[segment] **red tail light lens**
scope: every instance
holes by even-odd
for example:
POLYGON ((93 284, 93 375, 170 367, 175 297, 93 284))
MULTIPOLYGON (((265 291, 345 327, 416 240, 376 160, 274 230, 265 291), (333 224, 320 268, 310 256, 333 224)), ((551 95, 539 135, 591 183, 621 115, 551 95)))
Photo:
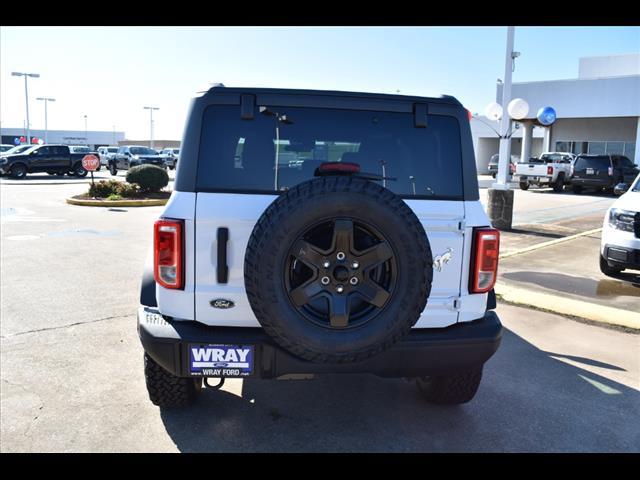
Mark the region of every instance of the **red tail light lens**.
POLYGON ((547 169, 547 175, 553 175, 553 166, 548 166, 547 169))
POLYGON ((516 168, 515 164, 511 163, 510 164, 510 173, 513 174, 515 173, 516 169, 516 168))
POLYGON ((183 220, 176 220, 162 219, 155 222, 154 227, 154 275, 155 281, 165 288, 172 289, 180 289, 184 288, 183 261, 183 220))
POLYGON ((497 229, 489 228, 483 228, 479 229, 474 229, 474 237, 472 249, 473 255, 470 283, 469 289, 470 293, 483 293, 487 292, 493 288, 496 282, 498 265, 500 233, 497 229))

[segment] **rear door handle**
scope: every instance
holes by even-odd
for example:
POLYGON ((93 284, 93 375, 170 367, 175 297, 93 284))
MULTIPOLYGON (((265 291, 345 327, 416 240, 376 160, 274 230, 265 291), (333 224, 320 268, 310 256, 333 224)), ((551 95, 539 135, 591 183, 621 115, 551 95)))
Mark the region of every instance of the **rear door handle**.
POLYGON ((217 282, 225 284, 228 283, 228 274, 227 251, 227 246, 229 238, 229 229, 226 227, 219 227, 217 230, 217 282))

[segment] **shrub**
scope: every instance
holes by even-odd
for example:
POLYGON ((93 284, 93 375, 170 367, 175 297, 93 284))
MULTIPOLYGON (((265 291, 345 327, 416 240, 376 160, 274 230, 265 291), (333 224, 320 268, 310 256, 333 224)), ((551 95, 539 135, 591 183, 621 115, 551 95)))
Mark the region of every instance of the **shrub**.
POLYGON ((118 194, 110 194, 107 198, 107 200, 121 200, 122 198, 122 196, 118 194))
POLYGON ((113 180, 106 180, 100 181, 90 186, 88 192, 91 197, 98 197, 103 198, 107 197, 112 194, 117 193, 117 189, 121 182, 111 179, 113 180))
POLYGON ((104 198, 108 198, 115 195, 121 197, 117 199, 124 197, 135 197, 139 195, 139 188, 137 184, 130 184, 111 179, 112 180, 100 181, 92 185, 90 185, 88 194, 92 197, 104 198))
POLYGON ((134 183, 130 184, 131 183, 118 182, 119 184, 116 189, 115 193, 123 197, 135 197, 139 195, 139 189, 138 185, 134 183))
POLYGON ((138 185, 143 192, 158 192, 163 188, 167 186, 169 181, 169 176, 165 169, 154 165, 149 165, 148 164, 134 167, 129 170, 126 176, 127 182, 138 185))

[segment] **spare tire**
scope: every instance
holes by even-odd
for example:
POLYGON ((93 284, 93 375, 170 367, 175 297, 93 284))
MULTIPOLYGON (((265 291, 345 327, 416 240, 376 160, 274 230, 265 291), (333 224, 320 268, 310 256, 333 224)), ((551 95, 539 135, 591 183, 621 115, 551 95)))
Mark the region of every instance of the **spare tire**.
POLYGON ((255 226, 248 242, 245 258, 245 287, 253 312, 264 329, 281 347, 302 358, 319 363, 339 363, 356 362, 370 357, 388 348, 409 332, 425 307, 432 283, 432 254, 427 236, 418 218, 402 199, 387 189, 361 178, 346 176, 330 176, 315 179, 299 184, 279 196, 264 212, 255 226))

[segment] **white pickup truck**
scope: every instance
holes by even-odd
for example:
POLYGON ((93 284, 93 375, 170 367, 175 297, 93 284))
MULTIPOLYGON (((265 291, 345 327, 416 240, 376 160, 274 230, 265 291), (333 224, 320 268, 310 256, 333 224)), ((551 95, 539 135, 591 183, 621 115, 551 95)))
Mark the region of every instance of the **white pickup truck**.
POLYGON ((538 158, 532 158, 527 162, 523 162, 516 164, 515 175, 519 176, 519 185, 522 190, 527 190, 530 185, 545 186, 551 186, 555 192, 560 192, 564 189, 564 185, 569 183, 571 164, 574 158, 574 154, 563 152, 545 152, 538 158))

